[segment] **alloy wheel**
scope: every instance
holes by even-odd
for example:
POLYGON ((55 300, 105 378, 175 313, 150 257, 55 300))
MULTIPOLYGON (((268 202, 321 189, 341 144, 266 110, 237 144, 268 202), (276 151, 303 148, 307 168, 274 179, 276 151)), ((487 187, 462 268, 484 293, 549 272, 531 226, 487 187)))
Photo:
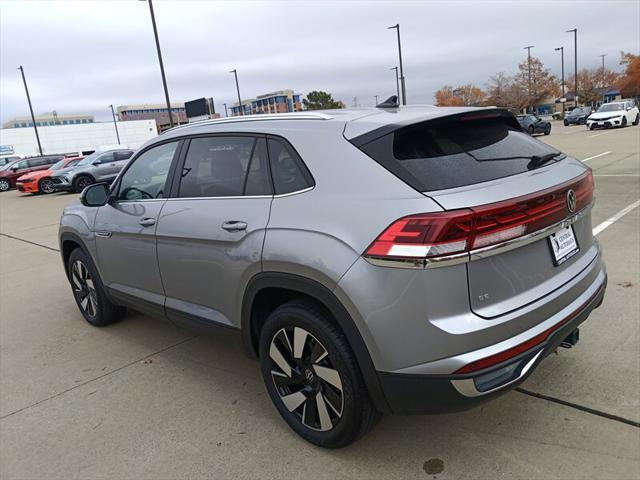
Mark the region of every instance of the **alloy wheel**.
POLYGON ((87 267, 80 260, 76 260, 73 264, 71 271, 71 277, 74 290, 79 305, 85 314, 92 318, 96 316, 98 305, 97 295, 93 281, 87 267))
POLYGON ((328 431, 335 427, 342 416, 344 405, 343 387, 340 375, 323 344, 311 333, 298 326, 290 326, 278 330, 271 340, 269 352, 271 376, 277 392, 286 409, 290 412, 305 426, 315 431, 328 431))
POLYGON ((4 179, 0 180, 0 191, 6 191, 10 189, 10 185, 8 181, 4 179))
POLYGON ((91 180, 89 178, 85 177, 80 177, 77 181, 76 183, 78 192, 82 192, 85 188, 91 184, 91 180))
POLYGON ((53 182, 49 179, 45 179, 40 182, 40 189, 42 193, 49 194, 54 192, 53 182))

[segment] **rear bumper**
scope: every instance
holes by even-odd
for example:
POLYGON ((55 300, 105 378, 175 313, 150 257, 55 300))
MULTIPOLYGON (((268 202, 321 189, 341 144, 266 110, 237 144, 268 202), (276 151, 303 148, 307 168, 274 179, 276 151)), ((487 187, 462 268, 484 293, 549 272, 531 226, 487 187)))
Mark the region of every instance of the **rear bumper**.
POLYGON ((391 412, 398 414, 412 414, 443 413, 467 410, 509 391, 524 381, 546 356, 553 352, 567 336, 589 317, 592 311, 602 303, 605 293, 607 280, 605 274, 603 282, 598 285, 595 293, 573 313, 568 321, 560 322, 560 326, 543 341, 532 348, 503 362, 471 374, 457 375, 425 375, 378 372, 379 380, 391 412))

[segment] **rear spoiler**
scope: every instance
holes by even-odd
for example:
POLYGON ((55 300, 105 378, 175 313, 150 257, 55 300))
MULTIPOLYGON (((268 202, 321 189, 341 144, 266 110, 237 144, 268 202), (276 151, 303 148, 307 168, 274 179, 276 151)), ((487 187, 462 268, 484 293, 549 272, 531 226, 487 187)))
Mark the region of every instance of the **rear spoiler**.
POLYGON ((423 124, 435 125, 452 122, 460 122, 496 118, 501 118, 509 125, 518 130, 522 130, 522 128, 514 115, 508 109, 491 107, 489 108, 452 114, 424 120, 413 121, 410 123, 393 123, 385 125, 348 140, 356 147, 361 147, 368 143, 388 134, 409 126, 413 126, 423 124))

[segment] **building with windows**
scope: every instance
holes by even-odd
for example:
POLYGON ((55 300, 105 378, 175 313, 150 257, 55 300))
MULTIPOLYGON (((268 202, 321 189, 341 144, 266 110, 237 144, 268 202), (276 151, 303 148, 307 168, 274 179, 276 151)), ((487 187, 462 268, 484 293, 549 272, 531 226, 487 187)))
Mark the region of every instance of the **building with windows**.
MULTIPOLYGON (((166 104, 134 104, 130 105, 117 106, 118 119, 122 121, 133 120, 145 120, 152 119, 156 121, 157 129, 161 132, 170 127, 169 114, 166 104)), ((174 124, 188 123, 184 102, 171 102, 171 110, 173 117, 174 124)))
MULTIPOLYGON (((269 114, 295 112, 302 110, 301 95, 296 93, 290 89, 286 89, 257 96, 255 99, 243 100, 243 109, 245 115, 252 114, 269 114)), ((231 116, 239 116, 241 111, 238 101, 231 108, 231 116)))
MULTIPOLYGON (((95 119, 93 115, 77 114, 59 114, 55 111, 42 114, 35 117, 36 126, 39 127, 61 125, 72 125, 94 123, 95 119)), ((2 128, 22 128, 33 127, 33 122, 30 116, 28 117, 16 117, 4 123, 2 128)))

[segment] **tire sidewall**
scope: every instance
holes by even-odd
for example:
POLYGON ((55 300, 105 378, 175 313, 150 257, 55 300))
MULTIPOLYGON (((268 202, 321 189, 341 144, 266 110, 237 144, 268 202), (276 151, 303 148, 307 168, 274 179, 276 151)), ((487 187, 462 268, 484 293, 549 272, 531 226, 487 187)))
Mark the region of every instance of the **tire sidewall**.
POLYGON ((8 180, 4 179, 0 179, 0 191, 6 191, 10 190, 11 186, 10 182, 8 180))
POLYGON ((335 343, 332 332, 325 330, 322 325, 317 322, 315 315, 293 303, 289 303, 278 308, 266 320, 260 336, 260 363, 263 379, 268 392, 274 405, 287 424, 297 433, 305 439, 317 445, 330 448, 335 448, 345 445, 356 436, 359 429, 358 414, 355 400, 359 383, 354 363, 352 366, 349 357, 335 343), (333 364, 339 372, 343 388, 343 409, 342 416, 335 427, 327 432, 316 431, 307 427, 292 413, 285 407, 271 377, 268 351, 273 337, 282 327, 297 326, 303 328, 315 336, 325 347, 333 364))
POLYGON ((69 281, 74 299, 81 314, 87 322, 95 326, 102 326, 108 323, 105 318, 105 308, 109 301, 105 293, 104 287, 96 269, 89 255, 80 247, 72 251, 69 257, 67 265, 67 269, 69 281), (97 311, 94 317, 89 316, 80 305, 80 302, 75 292, 73 281, 71 277, 72 273, 71 269, 73 264, 77 260, 81 261, 88 270, 94 285, 96 291, 97 303, 97 311))
POLYGON ((83 189, 92 184, 93 183, 93 179, 87 175, 80 175, 79 177, 75 179, 74 184, 74 189, 76 193, 81 193, 83 189), (89 182, 83 187, 81 187, 80 184, 83 180, 87 180, 89 182))
POLYGON ((39 192, 45 194, 50 194, 54 192, 52 179, 46 178, 39 181, 38 188, 39 192), (42 186, 46 184, 50 184, 52 186, 51 187, 50 191, 45 191, 42 186))

